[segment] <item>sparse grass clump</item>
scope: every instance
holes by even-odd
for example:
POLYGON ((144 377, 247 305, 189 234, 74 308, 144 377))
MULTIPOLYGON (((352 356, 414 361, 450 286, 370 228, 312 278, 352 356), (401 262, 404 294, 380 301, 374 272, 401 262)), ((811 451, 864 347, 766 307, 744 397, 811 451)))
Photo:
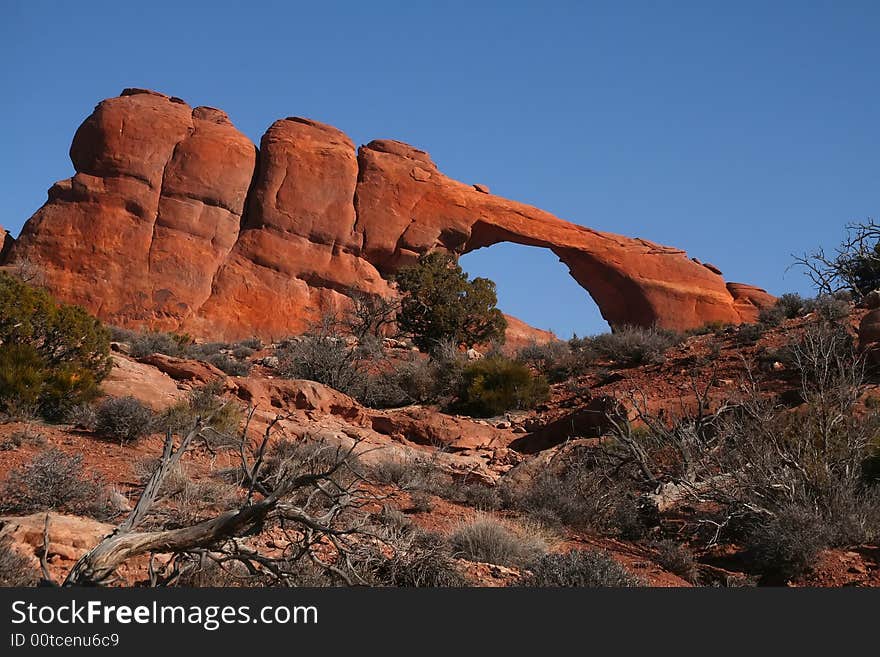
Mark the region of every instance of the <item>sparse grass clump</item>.
POLYGON ((449 540, 456 554, 471 561, 486 562, 508 566, 523 566, 537 559, 547 551, 548 547, 546 540, 537 533, 524 531, 492 518, 486 515, 461 525, 450 534, 449 540))
POLYGON ((109 398, 100 403, 96 410, 95 431, 107 437, 117 440, 121 443, 127 443, 134 442, 152 431, 154 418, 152 411, 141 402, 133 397, 122 397, 120 398, 109 398))
POLYGON ((521 585, 531 587, 637 587, 646 585, 641 580, 629 573, 626 569, 605 553, 597 551, 579 551, 573 550, 563 554, 546 554, 530 566, 531 573, 524 576, 520 581, 521 585))
POLYGON ((110 515, 109 493, 99 478, 95 474, 84 472, 81 455, 68 456, 59 450, 52 448, 40 453, 27 462, 9 472, 0 496, 0 511, 23 514, 47 510, 56 510, 81 515, 104 518, 110 515))

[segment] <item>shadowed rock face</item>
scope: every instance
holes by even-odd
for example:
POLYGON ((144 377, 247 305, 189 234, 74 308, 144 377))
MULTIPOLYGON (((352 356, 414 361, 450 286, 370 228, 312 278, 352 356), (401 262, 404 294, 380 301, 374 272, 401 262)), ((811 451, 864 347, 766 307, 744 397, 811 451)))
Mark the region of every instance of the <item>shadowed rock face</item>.
POLYGON ((102 318, 115 324, 186 330, 205 337, 233 339, 253 335, 269 339, 299 331, 324 312, 345 306, 350 290, 394 294, 384 278, 433 248, 463 253, 506 241, 551 249, 592 296, 611 325, 634 324, 684 329, 712 322, 754 321, 760 308, 774 301, 765 291, 747 285, 726 283, 716 268, 688 258, 681 250, 577 226, 538 209, 489 194, 483 185, 466 185, 442 175, 427 153, 393 140, 376 140, 358 149, 340 130, 311 120, 292 117, 275 122, 263 136, 259 152, 219 109, 191 108, 181 100, 146 90, 128 89, 119 97, 103 101, 77 131, 70 151, 76 175, 51 187, 47 203, 30 219, 4 259, 8 264, 25 259, 41 267, 50 288, 65 301, 82 304, 102 318))

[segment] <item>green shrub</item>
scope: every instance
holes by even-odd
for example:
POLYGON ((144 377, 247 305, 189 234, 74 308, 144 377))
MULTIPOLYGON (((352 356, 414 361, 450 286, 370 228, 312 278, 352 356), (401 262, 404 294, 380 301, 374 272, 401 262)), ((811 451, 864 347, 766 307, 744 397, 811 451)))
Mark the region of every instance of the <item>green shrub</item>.
POLYGON ((531 573, 523 577, 520 582, 523 586, 536 587, 634 587, 644 586, 643 582, 629 573, 626 569, 605 553, 596 551, 579 551, 573 550, 563 554, 547 554, 530 566, 531 573))
POLYGON ((456 409, 473 416, 490 417, 515 409, 519 410, 532 408, 547 399, 549 391, 548 383, 543 376, 533 374, 529 368, 518 362, 501 357, 493 357, 471 362, 463 367, 456 409))
POLYGON ((26 407, 51 419, 58 419, 72 406, 94 398, 99 383, 110 370, 109 332, 82 308, 59 303, 43 290, 32 287, 5 273, 0 273, 0 412, 15 414, 26 407))
POLYGON ((4 483, 0 497, 0 511, 21 514, 47 510, 57 510, 75 514, 103 518, 111 516, 108 492, 98 477, 83 470, 81 454, 69 456, 53 447, 36 455, 28 462, 10 471, 4 483))
POLYGON ((413 336, 413 342, 424 351, 434 350, 442 340, 451 340, 458 344, 470 345, 495 341, 503 341, 506 322, 502 313, 496 308, 497 298, 494 282, 484 278, 470 280, 452 256, 439 252, 432 252, 422 256, 416 265, 401 269, 396 278, 398 286, 403 295, 400 312, 397 317, 399 329, 413 336))
POLYGON ((132 397, 123 397, 121 398, 109 398, 105 400, 97 407, 95 427, 97 432, 107 437, 116 439, 123 443, 132 442, 148 434, 153 427, 153 412, 138 400, 132 397))

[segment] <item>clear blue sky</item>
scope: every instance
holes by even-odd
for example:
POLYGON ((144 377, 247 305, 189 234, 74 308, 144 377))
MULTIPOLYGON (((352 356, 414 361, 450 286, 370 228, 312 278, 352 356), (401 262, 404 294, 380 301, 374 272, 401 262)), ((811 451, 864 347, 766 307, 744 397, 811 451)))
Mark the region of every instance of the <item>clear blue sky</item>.
MULTIPOLYGON (((290 115, 309 116, 338 126, 359 143, 386 136, 427 149, 446 174, 464 181, 487 183, 495 193, 536 205, 583 225, 674 245, 721 268, 728 280, 760 284, 775 293, 810 290, 802 274, 786 270, 791 253, 838 242, 844 223, 880 214, 880 2, 415 2, 181 2, 61 2, 0 0, 0 53, 4 99, 0 106, 2 223, 14 233, 43 202, 50 184, 73 173, 67 152, 74 130, 98 101, 131 86, 153 88, 197 104, 220 106, 255 143, 273 120, 290 115)), ((500 245, 464 257, 467 270, 497 280, 502 309, 563 336, 601 331, 605 327, 593 304, 547 251, 500 245)))

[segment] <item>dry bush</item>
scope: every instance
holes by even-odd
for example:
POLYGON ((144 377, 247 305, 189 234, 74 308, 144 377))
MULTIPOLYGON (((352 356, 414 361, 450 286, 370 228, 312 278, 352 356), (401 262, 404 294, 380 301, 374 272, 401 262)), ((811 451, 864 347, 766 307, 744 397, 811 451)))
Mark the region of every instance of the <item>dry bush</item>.
POLYGON ((636 436, 627 422, 617 421, 614 458, 641 475, 644 492, 663 490, 676 494, 669 500, 698 502, 698 520, 710 543, 726 538, 745 547, 755 566, 770 583, 802 574, 822 548, 870 542, 880 537, 880 485, 865 476, 865 465, 876 452, 875 438, 880 428, 880 415, 874 410, 863 411, 857 406, 863 366, 844 327, 821 321, 808 326, 800 340, 789 347, 789 361, 800 377, 801 405, 788 411, 753 388, 741 399, 709 412, 708 387, 699 393, 699 411, 673 423, 641 411, 640 418, 651 428, 647 436, 636 436))
POLYGON ((122 443, 134 442, 152 431, 154 417, 152 411, 140 401, 131 396, 118 398, 109 398, 100 403, 96 410, 95 430, 106 437, 115 439, 122 443))
POLYGON ((632 366, 642 364, 658 363, 664 360, 666 351, 681 342, 682 336, 671 331, 654 327, 647 328, 635 326, 624 326, 615 328, 613 332, 600 335, 588 339, 588 349, 595 353, 597 357, 610 359, 623 365, 632 366))
POLYGON ((595 551, 577 551, 573 550, 563 554, 547 554, 530 566, 530 572, 519 581, 521 585, 531 587, 634 587, 645 586, 644 582, 631 574, 606 553, 595 551))
POLYGON ((396 530, 389 539, 376 543, 364 544, 353 558, 353 566, 363 582, 373 586, 388 587, 464 587, 470 584, 453 557, 448 546, 441 537, 418 530, 401 532, 396 530))
POLYGON ((566 525, 606 533, 614 533, 630 539, 641 538, 646 530, 633 490, 637 487, 638 475, 610 456, 611 451, 608 447, 596 448, 585 446, 576 446, 562 451, 550 467, 539 470, 528 482, 524 488, 514 487, 502 480, 499 492, 505 507, 523 512, 541 522, 566 525))
POLYGON ((219 353, 205 358, 205 361, 219 369, 229 376, 244 377, 249 374, 252 365, 246 360, 233 357, 223 353, 219 353))
POLYGON ((103 519, 112 515, 108 490, 95 474, 84 472, 81 455, 69 456, 53 447, 36 455, 29 461, 10 471, 3 485, 0 497, 0 511, 21 514, 33 513, 37 511, 54 510, 103 519))
POLYGON ((14 548, 10 539, 4 537, 0 542, 0 587, 33 587, 39 582, 39 573, 32 560, 21 554, 14 548))
POLYGON ((513 526, 487 516, 482 516, 458 526, 448 537, 456 555, 472 561, 485 562, 508 566, 523 566, 537 559, 549 550, 547 542, 539 532, 534 531, 534 527, 525 528, 513 526))
POLYGON ((240 443, 239 431, 243 421, 244 415, 240 406, 234 402, 222 399, 223 385, 219 382, 214 382, 193 388, 188 394, 186 400, 165 409, 155 421, 155 430, 163 432, 181 433, 190 430, 199 418, 207 419, 207 425, 203 435, 205 443, 212 449, 237 449, 240 443))
POLYGON ((655 551, 655 558, 658 564, 668 571, 677 575, 689 583, 695 584, 699 583, 699 573, 698 564, 693 553, 687 546, 670 539, 662 539, 653 543, 649 546, 655 551))

